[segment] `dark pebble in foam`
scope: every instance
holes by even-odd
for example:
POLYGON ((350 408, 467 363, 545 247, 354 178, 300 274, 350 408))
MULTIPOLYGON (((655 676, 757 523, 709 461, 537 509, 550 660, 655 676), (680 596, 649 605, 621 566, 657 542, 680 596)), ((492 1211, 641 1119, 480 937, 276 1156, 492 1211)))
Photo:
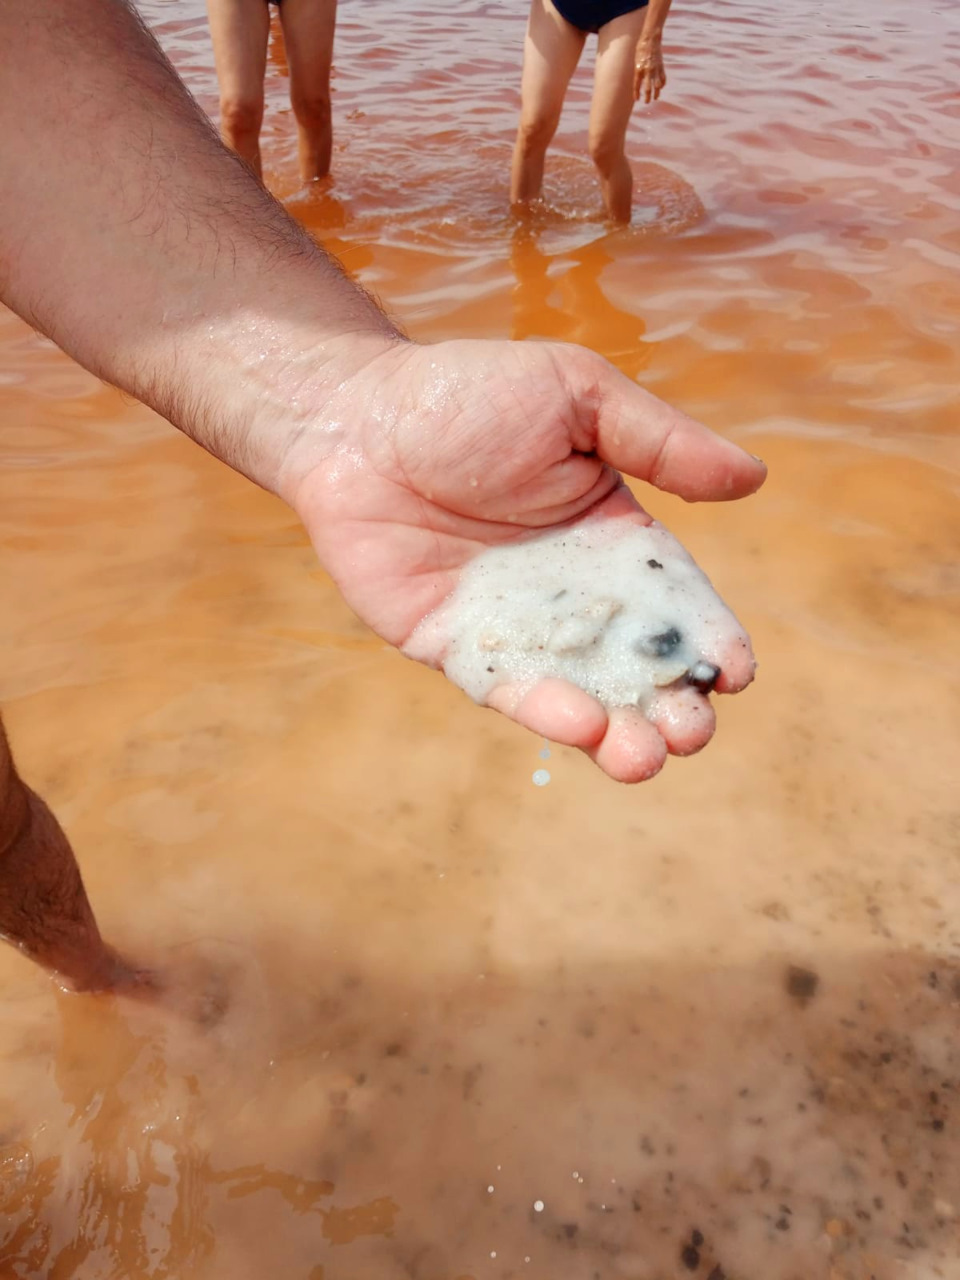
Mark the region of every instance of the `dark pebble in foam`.
POLYGON ((705 694, 712 692, 721 672, 719 667, 704 661, 700 661, 688 673, 687 682, 693 687, 705 694))
POLYGON ((671 627, 665 631, 643 639, 639 643, 638 647, 644 652, 655 657, 668 657, 682 642, 682 633, 675 627, 671 627))

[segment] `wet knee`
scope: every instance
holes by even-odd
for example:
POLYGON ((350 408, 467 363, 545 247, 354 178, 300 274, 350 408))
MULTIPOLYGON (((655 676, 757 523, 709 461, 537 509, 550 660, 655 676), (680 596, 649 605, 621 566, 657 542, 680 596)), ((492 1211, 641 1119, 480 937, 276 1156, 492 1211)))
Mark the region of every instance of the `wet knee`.
POLYGON ((624 150, 621 139, 602 134, 591 135, 589 139, 589 154, 597 170, 604 176, 610 175, 623 165, 625 158, 624 150))
POLYGON ((230 138, 258 138, 262 123, 264 107, 263 100, 252 96, 232 96, 221 99, 220 108, 222 130, 230 138))
POLYGON ((331 100, 329 92, 298 92, 291 95, 291 104, 297 121, 302 126, 315 129, 327 126, 331 119, 331 100))
POLYGON ((527 155, 537 154, 546 149, 555 132, 558 122, 556 118, 548 116, 540 116, 522 120, 518 130, 517 145, 522 154, 527 155))

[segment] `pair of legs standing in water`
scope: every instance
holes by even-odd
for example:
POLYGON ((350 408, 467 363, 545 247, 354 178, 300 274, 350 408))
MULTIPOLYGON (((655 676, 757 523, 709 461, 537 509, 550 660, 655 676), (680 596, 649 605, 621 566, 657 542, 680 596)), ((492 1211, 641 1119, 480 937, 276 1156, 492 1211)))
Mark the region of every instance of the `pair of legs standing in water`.
MULTIPOLYGON (((271 10, 266 0, 207 0, 220 96, 221 133, 225 143, 261 175, 259 140, 264 111, 264 85, 271 10)), ((290 100, 297 123, 300 176, 305 183, 317 180, 329 174, 332 146, 330 79, 336 18, 336 0, 282 0, 279 11, 290 81, 290 100)))
POLYGON ((641 97, 647 102, 657 98, 666 81, 659 42, 671 0, 651 0, 624 13, 618 0, 564 0, 557 6, 550 0, 533 0, 525 42, 521 92, 521 118, 514 151, 511 181, 511 203, 526 205, 540 198, 546 152, 558 125, 566 92, 590 31, 597 31, 598 42, 594 87, 589 124, 589 151, 598 172, 607 213, 614 221, 629 222, 632 202, 632 174, 625 152, 626 131, 635 101, 641 97), (602 20, 605 10, 615 16, 594 25, 597 16, 602 20))
MULTIPOLYGON (((656 99, 665 83, 660 42, 671 0, 581 0, 533 0, 524 49, 521 116, 511 173, 511 203, 525 206, 540 197, 546 151, 557 128, 568 86, 590 31, 599 35, 588 149, 597 168, 608 215, 616 221, 629 222, 632 203, 632 175, 625 151, 626 130, 635 101, 656 99)), ((259 140, 264 111, 264 85, 271 10, 266 0, 207 0, 220 94, 221 131, 224 142, 261 175, 259 140)), ((289 72, 291 104, 297 121, 300 177, 306 183, 329 174, 332 146, 330 79, 336 18, 336 0, 281 0, 279 11, 289 72)))

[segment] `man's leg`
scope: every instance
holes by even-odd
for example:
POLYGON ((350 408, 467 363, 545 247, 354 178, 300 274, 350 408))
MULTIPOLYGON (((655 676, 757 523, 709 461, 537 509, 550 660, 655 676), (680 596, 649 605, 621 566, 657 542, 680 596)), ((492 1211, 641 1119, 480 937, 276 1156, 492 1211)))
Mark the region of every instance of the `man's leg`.
POLYGON ((604 200, 609 217, 619 222, 630 222, 632 201, 632 174, 625 152, 626 133, 634 102, 633 86, 636 48, 645 21, 646 9, 639 9, 606 23, 600 30, 589 129, 589 150, 599 175, 604 200))
POLYGON ((549 0, 533 0, 525 41, 521 89, 521 115, 513 157, 510 200, 514 204, 526 204, 540 197, 546 151, 558 125, 568 84, 582 52, 586 37, 584 33, 563 19, 549 0))
POLYGON ((23 783, 16 772, 3 726, 0 721, 0 936, 56 975, 65 984, 77 990, 97 990, 125 984, 133 977, 103 942, 86 895, 77 863, 67 838, 45 803, 23 783))
POLYGON ((221 133, 224 143, 238 154, 259 176, 261 172, 259 139, 264 107, 264 84, 269 26, 269 10, 266 0, 207 0, 209 18, 220 97, 221 133))
POLYGON ((298 124, 299 163, 301 181, 308 182, 325 177, 330 171, 332 144, 332 121, 330 83, 336 16, 336 0, 282 0, 280 14, 290 78, 291 104, 298 124))

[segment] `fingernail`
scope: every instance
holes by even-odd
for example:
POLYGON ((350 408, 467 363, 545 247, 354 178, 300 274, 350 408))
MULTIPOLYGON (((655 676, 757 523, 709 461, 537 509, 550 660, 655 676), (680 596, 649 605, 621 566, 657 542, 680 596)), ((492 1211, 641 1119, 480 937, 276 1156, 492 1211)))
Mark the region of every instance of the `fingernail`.
POLYGON ((763 466, 766 467, 766 464, 764 460, 758 456, 751 453, 748 454, 754 461, 763 466))

